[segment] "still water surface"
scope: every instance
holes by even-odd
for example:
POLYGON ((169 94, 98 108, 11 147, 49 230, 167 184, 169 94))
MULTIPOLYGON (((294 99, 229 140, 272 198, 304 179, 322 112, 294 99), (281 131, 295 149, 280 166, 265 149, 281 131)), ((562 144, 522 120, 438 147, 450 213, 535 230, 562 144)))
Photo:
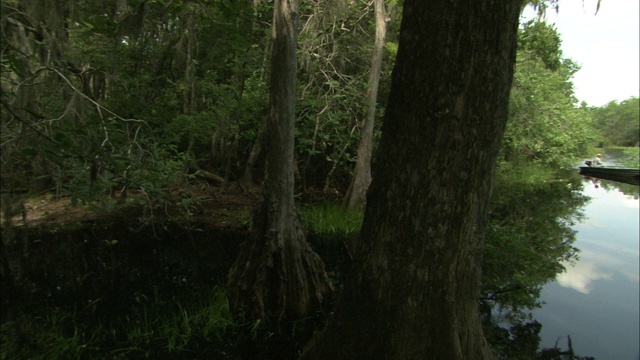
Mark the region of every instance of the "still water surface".
POLYGON ((560 348, 567 349, 567 335, 571 336, 574 350, 578 355, 594 357, 599 360, 638 360, 640 356, 640 282, 639 269, 640 215, 639 200, 614 188, 608 189, 586 180, 584 193, 593 199, 584 207, 585 219, 573 227, 578 232, 574 246, 580 249, 579 261, 572 265, 567 264, 567 271, 543 288, 541 299, 547 303, 541 308, 533 312, 533 317, 543 325, 541 333, 541 348, 552 347, 558 342, 560 348))

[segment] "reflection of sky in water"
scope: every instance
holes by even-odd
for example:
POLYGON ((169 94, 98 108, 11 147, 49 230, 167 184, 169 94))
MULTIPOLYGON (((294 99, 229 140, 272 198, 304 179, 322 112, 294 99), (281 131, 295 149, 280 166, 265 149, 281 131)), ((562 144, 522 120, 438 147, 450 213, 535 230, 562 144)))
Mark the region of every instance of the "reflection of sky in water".
POLYGON ((584 193, 593 199, 584 210, 587 219, 573 227, 578 231, 575 246, 580 249, 580 259, 575 265, 566 264, 567 272, 558 276, 557 281, 544 287, 541 299, 546 302, 542 309, 534 311, 533 315, 543 326, 541 334, 543 347, 552 347, 560 337, 559 346, 566 349, 566 336, 570 335, 573 341, 574 350, 579 354, 607 360, 628 359, 638 360, 640 355, 640 302, 639 267, 640 217, 639 202, 616 190, 597 188, 586 182, 584 193))

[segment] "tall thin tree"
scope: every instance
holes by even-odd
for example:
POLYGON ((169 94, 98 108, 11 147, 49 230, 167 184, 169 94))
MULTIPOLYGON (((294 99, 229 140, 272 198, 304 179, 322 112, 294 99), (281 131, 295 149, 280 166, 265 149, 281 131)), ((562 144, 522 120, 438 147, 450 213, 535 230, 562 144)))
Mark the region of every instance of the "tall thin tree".
POLYGON ((366 99, 367 103, 366 107, 367 109, 361 132, 361 137, 358 149, 356 163, 353 178, 343 202, 343 207, 349 210, 357 209, 363 206, 366 200, 366 193, 371 182, 371 162, 373 150, 373 144, 375 117, 377 106, 377 99, 381 69, 384 52, 384 47, 387 29, 387 14, 385 9, 384 0, 374 0, 375 18, 375 26, 376 28, 374 46, 370 68, 366 99))
POLYGON ((270 106, 266 130, 266 173, 261 192, 262 197, 254 217, 254 235, 243 244, 238 257, 228 274, 228 297, 233 308, 249 317, 261 320, 275 326, 285 321, 299 318, 319 309, 332 292, 322 261, 306 241, 294 204, 294 133, 295 111, 296 49, 298 14, 297 0, 276 0, 274 4, 270 90, 270 106))

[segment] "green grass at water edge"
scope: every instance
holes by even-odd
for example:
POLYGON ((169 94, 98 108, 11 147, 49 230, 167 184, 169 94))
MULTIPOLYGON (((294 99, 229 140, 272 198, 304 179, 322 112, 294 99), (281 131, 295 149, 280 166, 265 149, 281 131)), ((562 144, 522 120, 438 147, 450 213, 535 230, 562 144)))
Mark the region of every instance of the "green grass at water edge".
POLYGON ((605 154, 608 153, 615 154, 618 161, 621 165, 625 167, 636 168, 640 167, 640 148, 636 147, 607 147, 605 150, 605 154))
POLYGON ((556 170, 550 168, 542 164, 533 163, 516 165, 504 162, 499 163, 495 178, 495 187, 504 186, 511 184, 518 184, 521 186, 543 186, 543 184, 554 180, 556 176, 556 170))
POLYGON ((326 203, 322 204, 305 205, 300 208, 300 212, 304 222, 305 227, 311 232, 319 234, 330 234, 355 235, 359 233, 361 228, 364 215, 363 211, 345 211, 337 204, 326 203))
MULTIPOLYGON (((83 310, 56 308, 47 308, 36 314, 32 313, 19 316, 14 320, 3 323, 1 329, 1 359, 103 359, 107 353, 111 359, 150 358, 166 357, 179 358, 189 354, 214 355, 216 359, 233 358, 237 327, 224 292, 221 288, 214 288, 208 293, 191 300, 164 298, 156 290, 150 298, 142 294, 137 294, 135 303, 127 314, 108 316, 81 316, 83 310)), ((95 306, 100 306, 98 301, 95 306)))
POLYGON ((101 353, 102 345, 110 340, 111 334, 101 325, 91 325, 81 322, 79 312, 74 309, 52 308, 46 307, 42 312, 21 314, 15 320, 2 323, 0 330, 1 345, 0 359, 83 359, 92 358, 91 353, 101 353))
POLYGON ((226 337, 234 337, 236 325, 232 316, 226 296, 221 289, 215 288, 210 295, 191 302, 187 302, 173 299, 165 300, 154 291, 153 299, 142 295, 138 297, 139 306, 131 316, 127 316, 121 332, 127 335, 127 343, 134 349, 145 351, 145 349, 164 349, 159 353, 172 354, 198 349, 198 351, 207 350, 208 344, 224 344, 226 337))

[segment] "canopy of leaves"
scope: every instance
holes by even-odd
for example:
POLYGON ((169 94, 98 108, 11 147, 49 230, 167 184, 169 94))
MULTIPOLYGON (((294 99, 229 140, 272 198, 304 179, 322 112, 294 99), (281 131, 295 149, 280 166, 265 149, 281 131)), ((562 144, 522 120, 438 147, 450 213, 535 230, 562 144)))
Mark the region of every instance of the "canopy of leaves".
MULTIPOLYGON (((2 1, 2 73, 3 181, 39 182, 39 191, 53 189, 89 198, 89 193, 124 182, 156 183, 155 188, 167 188, 169 184, 159 180, 169 176, 155 173, 172 161, 180 167, 162 170, 177 175, 198 168, 217 173, 230 180, 240 179, 254 143, 259 142, 267 107, 268 58, 270 43, 272 4, 268 2, 230 2, 212 1, 168 2, 149 0, 92 2, 78 0, 68 2, 2 1)), ((346 186, 356 151, 359 129, 364 112, 364 97, 374 26, 372 4, 340 0, 302 4, 300 30, 296 148, 300 181, 303 186, 346 186)), ((386 90, 392 62, 387 60, 381 88, 386 90)), ((260 157, 255 170, 261 171, 260 157)))
POLYGON ((606 145, 625 146, 632 146, 636 147, 640 146, 640 100, 636 97, 631 97, 619 103, 613 101, 604 106, 591 109, 594 122, 594 127, 604 137, 603 141, 606 145))
POLYGON ((571 77, 578 69, 577 65, 571 60, 563 58, 560 48, 561 43, 555 28, 543 22, 532 21, 525 24, 520 33, 520 46, 517 56, 516 71, 510 99, 510 118, 505 135, 501 157, 503 161, 516 163, 532 161, 554 166, 568 165, 578 156, 585 153, 586 147, 593 135, 589 131, 590 120, 589 112, 576 106, 571 77))
POLYGON ((198 167, 229 167, 246 149, 260 125, 267 93, 261 79, 269 26, 260 16, 270 19, 268 10, 245 3, 199 2, 182 3, 153 1, 67 2, 24 2, 2 1, 2 146, 3 184, 14 188, 29 185, 32 191, 54 191, 58 194, 69 194, 86 201, 98 199, 115 187, 129 187, 146 193, 157 191, 167 194, 198 167))

